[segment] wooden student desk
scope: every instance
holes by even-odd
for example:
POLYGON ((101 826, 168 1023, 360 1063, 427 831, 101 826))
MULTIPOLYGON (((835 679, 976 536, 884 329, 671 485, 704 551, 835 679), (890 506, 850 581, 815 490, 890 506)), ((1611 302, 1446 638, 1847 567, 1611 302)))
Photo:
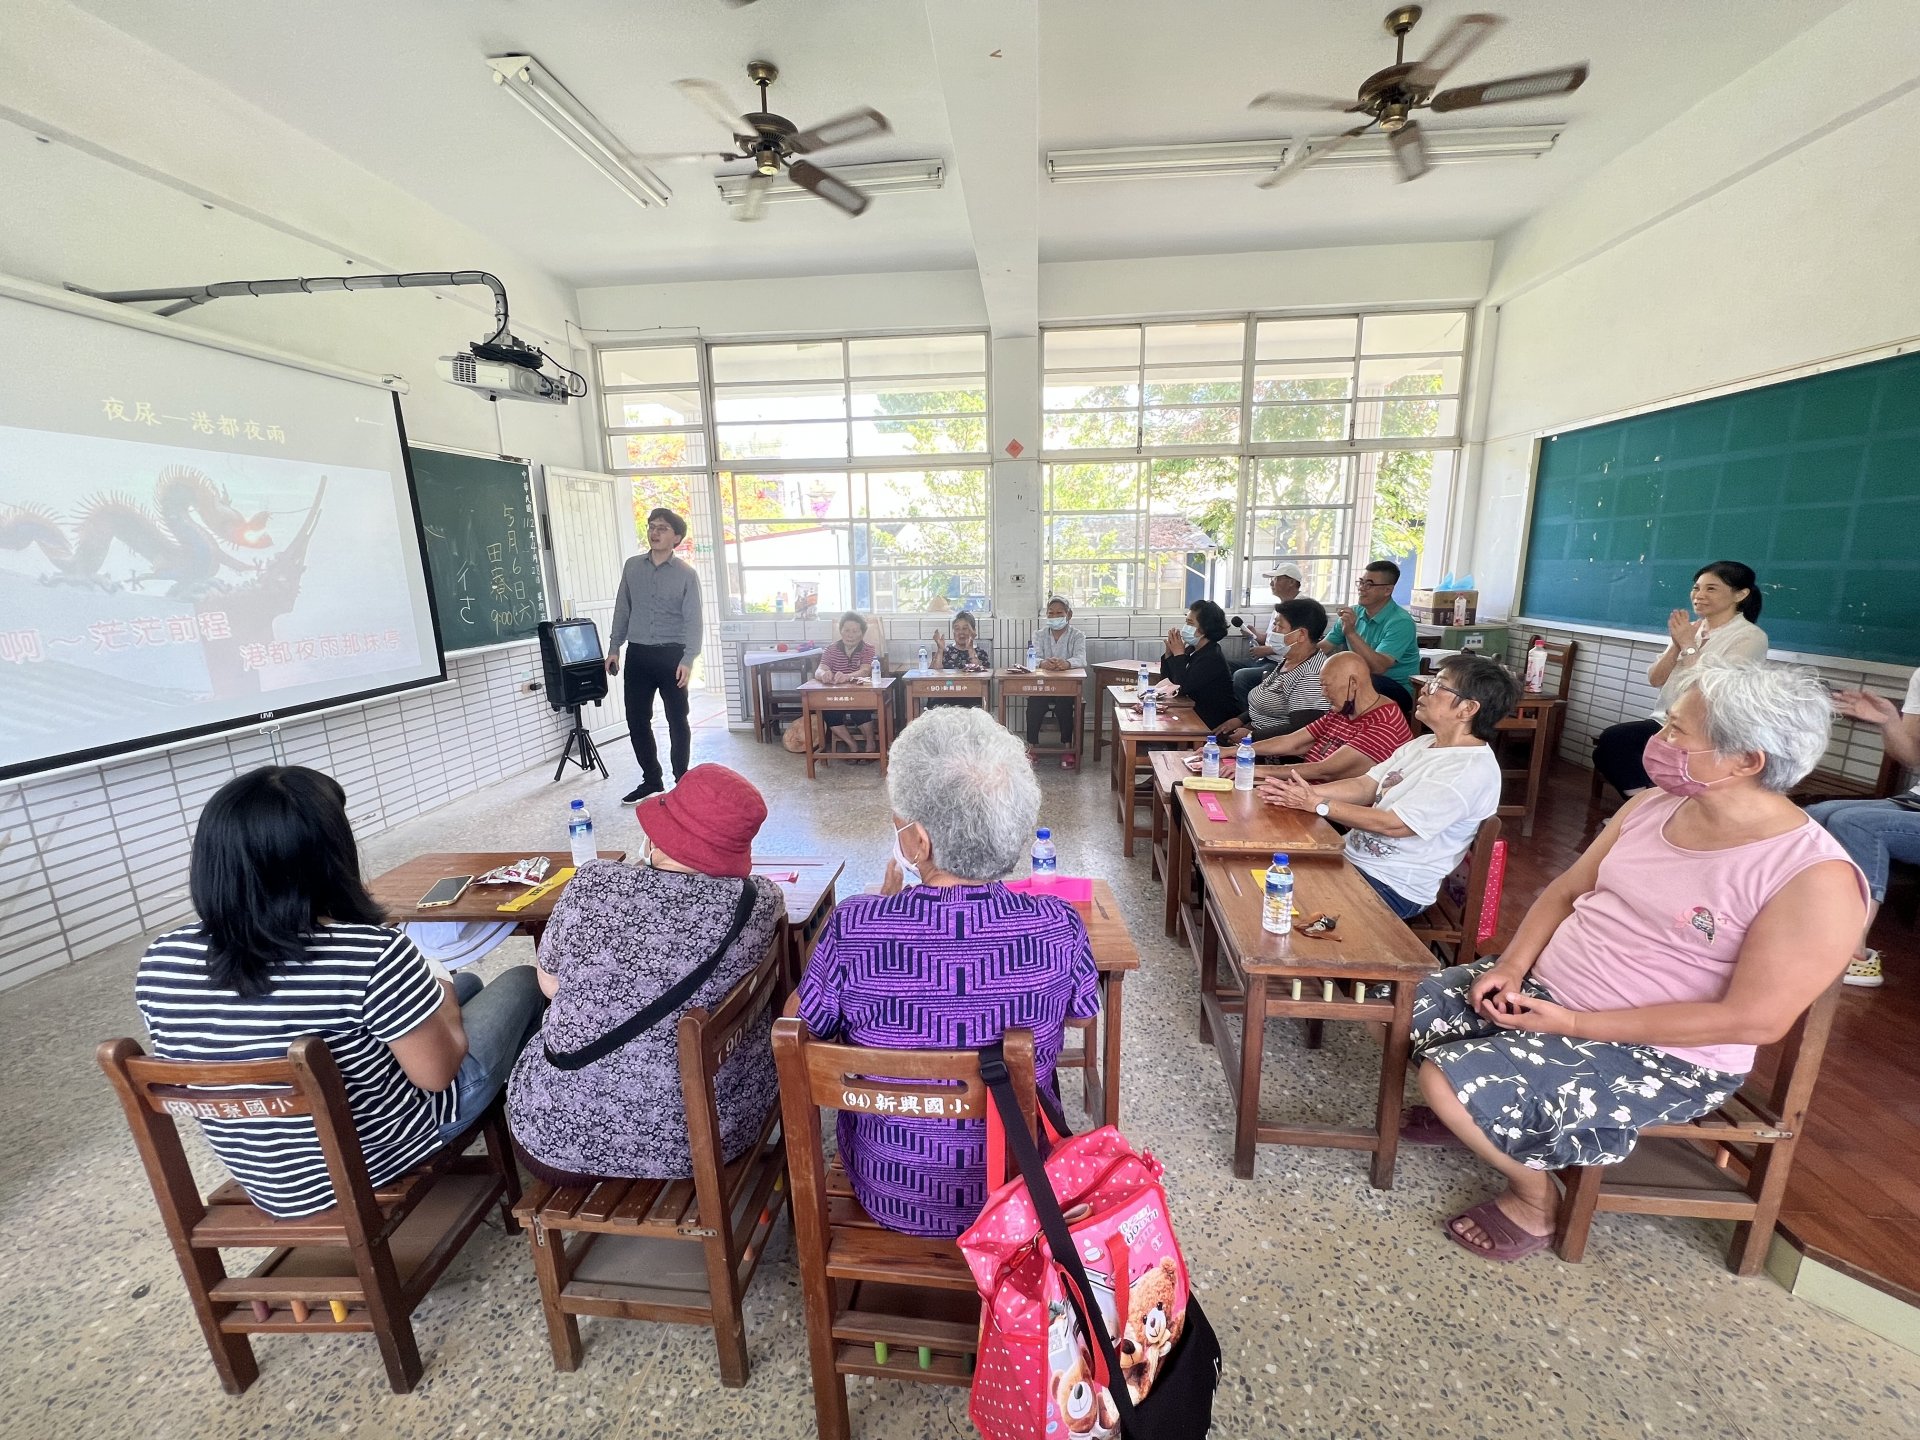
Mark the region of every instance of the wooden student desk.
POLYGON ((1292 935, 1268 935, 1260 927, 1262 886, 1255 882, 1248 855, 1208 855, 1200 861, 1205 901, 1197 954, 1200 999, 1199 1036, 1217 1049, 1235 1103, 1233 1170, 1239 1178, 1252 1178, 1257 1142, 1370 1150, 1370 1182, 1377 1188, 1391 1188, 1400 1130, 1414 991, 1418 981, 1437 967, 1433 956, 1389 910, 1358 871, 1339 858, 1312 858, 1294 866, 1296 918, 1292 935), (1384 1024, 1375 1118, 1368 1127, 1260 1123, 1260 1093, 1265 1023, 1275 1017, 1384 1024), (1301 934, 1302 920, 1320 911, 1338 915, 1336 939, 1301 934), (1391 999, 1370 999, 1369 986, 1391 985, 1391 999), (1240 1044, 1225 1018, 1242 1016, 1240 1044))
MULTIPOLYGON (((550 862, 549 877, 574 863, 570 852, 528 850, 515 852, 433 852, 420 855, 370 880, 366 886, 373 899, 389 914, 392 923, 425 922, 516 921, 519 931, 539 939, 565 886, 559 887, 518 911, 503 913, 497 907, 532 890, 526 885, 470 886, 453 905, 422 910, 417 903, 439 879, 461 875, 479 876, 497 868, 540 854, 550 862)), ((596 858, 619 861, 626 859, 624 850, 599 850, 596 858)))
MULTIPOLYGON (((1095 747, 1094 758, 1097 764, 1110 738, 1108 728, 1113 713, 1117 706, 1112 687, 1117 687, 1131 692, 1137 681, 1140 662, 1123 660, 1098 661, 1089 668, 1094 682, 1094 731, 1095 747)), ((1148 675, 1155 680, 1159 678, 1158 662, 1147 662, 1148 675)))
POLYGON ((1002 725, 1012 730, 1009 717, 1012 704, 1017 699, 1024 705, 1039 701, 1064 699, 1073 702, 1073 720, 1068 743, 1059 746, 1033 745, 1035 753, 1072 754, 1077 765, 1083 746, 1083 704, 1087 674, 1085 669, 1047 670, 1002 669, 995 672, 999 714, 1002 725))
POLYGON ((836 901, 837 881, 844 868, 844 861, 822 856, 756 856, 752 864, 753 873, 772 877, 785 896, 788 924, 785 945, 786 989, 796 987, 836 901))
POLYGON ((1114 750, 1110 774, 1123 841, 1122 854, 1131 857, 1135 839, 1151 832, 1137 827, 1134 816, 1140 798, 1134 789, 1138 772, 1152 763, 1148 758, 1152 751, 1171 748, 1191 749, 1201 744, 1210 731, 1189 705, 1162 706, 1152 723, 1145 720, 1138 711, 1126 708, 1126 702, 1116 695, 1114 750))
POLYGON ((1099 1014, 1094 1020, 1067 1023, 1068 1032, 1079 1031, 1083 1039, 1077 1049, 1064 1049, 1056 1061, 1056 1071, 1081 1070, 1085 1113, 1097 1124, 1119 1124, 1124 981, 1127 974, 1140 968, 1140 957, 1107 880, 1093 878, 1091 899, 1070 904, 1086 926, 1098 976, 1099 1014))
POLYGON ((805 755, 808 779, 816 778, 817 761, 876 761, 884 773, 893 730, 893 677, 883 676, 877 685, 866 679, 828 683, 810 679, 800 686, 806 745, 805 755), (833 712, 870 712, 874 717, 877 751, 831 751, 831 726, 826 717, 833 712), (821 746, 830 748, 816 749, 814 743, 816 715, 821 746))
MULTIPOLYGON (((1268 805, 1253 792, 1210 792, 1228 817, 1224 822, 1210 819, 1202 803, 1202 794, 1178 784, 1170 789, 1166 866, 1164 872, 1165 934, 1177 936, 1184 915, 1191 944, 1197 931, 1199 896, 1194 895, 1197 856, 1236 855, 1264 869, 1274 853, 1288 853, 1290 857, 1341 856, 1345 838, 1326 821, 1314 814, 1268 805)), ((1260 779, 1281 772, 1285 766, 1255 766, 1260 779)))
POLYGON ((755 735, 763 742, 778 738, 778 717, 774 706, 772 678, 781 669, 792 668, 807 676, 817 666, 822 647, 814 645, 803 649, 755 651, 743 654, 740 661, 751 701, 755 735))
POLYGON ((991 695, 993 671, 970 672, 955 670, 912 670, 902 677, 905 691, 905 723, 910 723, 922 713, 930 700, 954 701, 962 700, 992 711, 991 695))

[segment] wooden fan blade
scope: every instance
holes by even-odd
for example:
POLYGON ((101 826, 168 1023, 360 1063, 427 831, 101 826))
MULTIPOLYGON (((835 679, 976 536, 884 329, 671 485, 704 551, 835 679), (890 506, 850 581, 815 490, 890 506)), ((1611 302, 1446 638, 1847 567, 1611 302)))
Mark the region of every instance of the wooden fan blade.
POLYGON ((869 205, 870 197, 860 190, 832 173, 805 160, 799 160, 789 165, 788 174, 793 181, 852 216, 859 216, 869 205))
POLYGON ((1476 13, 1459 17, 1441 35, 1425 58, 1417 63, 1402 83, 1415 88, 1432 88, 1505 22, 1502 18, 1491 14, 1476 13))
POLYGON ((1352 112, 1359 108, 1354 102, 1321 96, 1276 90, 1262 93, 1249 102, 1248 108, 1270 108, 1293 111, 1326 111, 1340 113, 1352 112))
POLYGON ((737 209, 735 216, 737 221, 748 222, 759 220, 763 214, 767 193, 773 182, 772 177, 757 173, 748 179, 743 201, 737 209))
POLYGON ((1403 182, 1420 178, 1430 167, 1418 122, 1410 121, 1397 130, 1389 133, 1389 146, 1403 182))
POLYGON ((1432 98, 1431 107, 1436 113, 1549 97, 1569 93, 1579 88, 1588 76, 1588 65, 1583 63, 1441 91, 1432 98))
POLYGON ((692 103, 726 127, 729 133, 739 138, 752 138, 755 134, 754 128, 732 104, 725 90, 714 82, 697 78, 684 78, 672 82, 675 88, 692 103))
POLYGON ((845 143, 890 131, 890 124, 884 115, 873 109, 864 107, 826 121, 795 134, 788 140, 788 148, 795 153, 805 154, 833 145, 845 143))
POLYGON ((1302 146, 1286 164, 1258 182, 1259 188, 1272 188, 1279 185, 1373 127, 1374 121, 1320 142, 1302 146))

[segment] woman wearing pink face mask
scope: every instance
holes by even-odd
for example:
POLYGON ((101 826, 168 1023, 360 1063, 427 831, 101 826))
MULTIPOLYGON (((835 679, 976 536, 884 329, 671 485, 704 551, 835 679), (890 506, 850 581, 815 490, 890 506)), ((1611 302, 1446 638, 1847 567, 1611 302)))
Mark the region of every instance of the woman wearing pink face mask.
POLYGON ((1447 1221, 1447 1237, 1479 1256, 1500 1260, 1522 1259, 1550 1244, 1559 1205, 1551 1170, 1622 1161, 1646 1125, 1690 1120, 1723 1104, 1751 1067, 1756 1046, 1777 1040, 1846 967, 1866 911, 1866 879, 1837 842, 1784 795, 1824 753, 1831 722, 1830 698, 1812 670, 1716 661, 1690 670, 1659 732, 1645 744, 1644 764, 1656 787, 1630 800, 1575 865, 1542 892, 1502 956, 1430 975, 1417 989, 1412 1041, 1426 1106, 1410 1111, 1404 1138, 1425 1143, 1463 1143, 1506 1178, 1505 1192, 1447 1221))

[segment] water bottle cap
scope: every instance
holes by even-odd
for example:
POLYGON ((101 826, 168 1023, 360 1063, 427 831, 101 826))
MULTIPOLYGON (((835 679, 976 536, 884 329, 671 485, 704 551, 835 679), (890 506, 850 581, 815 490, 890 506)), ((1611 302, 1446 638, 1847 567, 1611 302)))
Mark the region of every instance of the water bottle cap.
POLYGON ((1217 744, 1217 736, 1215 735, 1211 734, 1207 736, 1207 744, 1217 744))
POLYGON ((575 799, 571 801, 570 809, 577 810, 582 810, 585 808, 583 799, 575 799))
POLYGON ((1289 856, 1285 853, 1276 853, 1273 857, 1273 863, 1279 865, 1285 865, 1289 864, 1289 856))
POLYGON ((1050 829, 1045 827, 1037 828, 1035 833, 1036 839, 1045 840, 1050 838, 1050 829))

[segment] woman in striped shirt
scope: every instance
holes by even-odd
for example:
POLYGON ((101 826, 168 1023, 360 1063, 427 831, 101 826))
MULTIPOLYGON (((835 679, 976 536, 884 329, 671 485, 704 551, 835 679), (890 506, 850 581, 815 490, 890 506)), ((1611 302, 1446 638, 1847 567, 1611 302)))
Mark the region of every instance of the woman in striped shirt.
MULTIPOLYGON (((858 612, 849 611, 842 615, 838 628, 839 640, 824 648, 813 678, 824 684, 842 684, 867 681, 878 652, 865 639, 868 624, 858 612)), ((832 711, 825 715, 831 740, 855 752, 875 749, 873 721, 869 713, 832 711)))
MULTIPOLYGON (((338 1067, 370 1181, 377 1187, 412 1169, 474 1122, 497 1095, 544 1005, 532 966, 512 967, 483 988, 477 976, 437 977, 408 936, 392 927, 364 887, 342 788, 331 777, 308 768, 267 766, 230 780, 207 802, 194 838, 189 887, 199 922, 157 938, 138 966, 134 994, 157 1056, 168 1059, 231 1062, 283 1059, 295 1039, 318 1034, 338 1067)), ((310 1116, 200 1120, 210 1145, 258 1206, 279 1219, 308 1215, 332 1206, 336 1199, 310 1116)))
MULTIPOLYGON (((885 893, 840 901, 823 932, 798 990, 799 1016, 815 1036, 875 1048, 976 1048, 998 1040, 1009 1026, 1033 1030, 1038 1082, 1051 1089, 1066 1022, 1097 1014, 1097 977, 1087 931, 1072 907, 1054 896, 1012 892, 1001 882, 1026 856, 1040 791, 1020 741, 981 709, 930 710, 904 729, 891 751, 888 786, 895 836, 885 893)), ((987 1194, 984 1122, 843 1112, 838 1119, 838 1152, 858 1200, 874 1220, 897 1231, 924 1236, 956 1236, 976 1218, 987 1194)))

